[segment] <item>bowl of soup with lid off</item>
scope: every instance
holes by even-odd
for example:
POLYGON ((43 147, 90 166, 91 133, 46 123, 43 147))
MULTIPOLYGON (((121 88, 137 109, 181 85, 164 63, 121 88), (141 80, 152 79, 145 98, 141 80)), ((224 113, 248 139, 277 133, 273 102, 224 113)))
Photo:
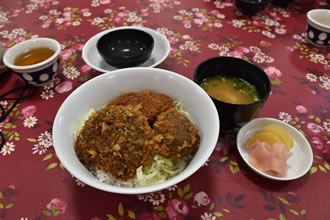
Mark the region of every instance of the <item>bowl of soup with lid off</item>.
POLYGON ((221 122, 221 129, 224 130, 239 128, 251 120, 256 117, 266 101, 271 91, 271 82, 266 73, 259 67, 257 65, 239 58, 229 57, 213 57, 199 64, 194 73, 194 81, 204 89, 209 95, 213 101, 217 109, 221 122))

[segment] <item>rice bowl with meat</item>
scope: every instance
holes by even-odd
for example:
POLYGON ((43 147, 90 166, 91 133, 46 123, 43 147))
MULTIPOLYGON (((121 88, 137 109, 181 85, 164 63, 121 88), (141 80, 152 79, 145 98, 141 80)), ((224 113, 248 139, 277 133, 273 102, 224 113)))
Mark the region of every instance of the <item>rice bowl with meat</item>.
POLYGON ((189 114, 184 111, 180 102, 175 102, 168 96, 164 94, 154 93, 148 89, 142 92, 134 92, 126 93, 109 102, 107 106, 97 111, 93 109, 78 124, 73 132, 75 139, 75 150, 80 161, 101 181, 105 183, 118 186, 133 187, 138 187, 161 183, 177 175, 183 171, 199 147, 200 139, 198 131, 188 118, 189 114))
POLYGON ((184 180, 201 168, 213 151, 218 138, 220 125, 217 111, 212 101, 206 92, 198 85, 191 80, 183 76, 173 72, 161 69, 136 67, 117 70, 102 74, 86 82, 74 90, 63 102, 56 115, 53 126, 53 140, 54 148, 59 159, 62 164, 71 175, 90 186, 103 191, 124 194, 140 194, 158 191, 176 184, 184 180), (128 91, 143 91, 148 89, 154 92, 166 94, 174 100, 180 101, 183 109, 189 113, 189 118, 198 130, 200 138, 199 148, 183 171, 175 176, 161 183, 138 187, 132 187, 118 186, 105 183, 96 178, 80 161, 74 149, 75 141, 73 132, 82 120, 88 113, 92 109, 98 110, 103 108, 112 100, 128 91))

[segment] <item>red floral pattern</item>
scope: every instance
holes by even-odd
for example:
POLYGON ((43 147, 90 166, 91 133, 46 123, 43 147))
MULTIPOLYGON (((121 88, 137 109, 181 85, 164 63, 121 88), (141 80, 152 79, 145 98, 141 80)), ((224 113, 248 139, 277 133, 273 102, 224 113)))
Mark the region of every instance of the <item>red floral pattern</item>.
MULTIPOLYGON (((26 39, 38 37, 50 37, 58 40, 62 46, 60 73, 51 83, 39 88, 34 96, 19 103, 9 116, 0 125, 0 129, 8 140, 0 153, 0 219, 46 219, 50 218, 67 219, 194 219, 213 220, 218 218, 227 219, 330 219, 329 187, 330 163, 330 107, 329 103, 330 79, 330 48, 317 48, 307 43, 305 36, 306 12, 313 8, 330 8, 325 0, 312 1, 296 0, 286 8, 280 8, 269 5, 263 12, 251 17, 245 16, 237 9, 233 0, 143 0, 131 1, 107 0, 17 0, 13 1, 2 1, 0 8, 0 40, 7 49, 26 39), (58 159, 54 150, 51 130, 54 118, 60 105, 73 90, 100 73, 90 68, 82 59, 82 49, 87 40, 100 31, 119 26, 145 26, 157 31, 169 39, 171 50, 169 57, 157 67, 177 72, 191 79, 197 65, 208 58, 216 56, 233 56, 258 64, 268 75, 272 82, 272 93, 258 116, 276 118, 292 125, 306 137, 310 143, 314 154, 314 161, 309 173, 300 179, 288 182, 273 182, 256 175, 244 164, 235 147, 235 134, 229 132, 221 134, 213 153, 201 169, 186 180, 162 191, 141 195, 121 195, 103 192, 90 187, 68 173, 58 159)), ((22 84, 12 71, 0 75, 0 94, 22 84)), ((7 111, 12 105, 12 101, 0 101, 0 105, 7 111)))

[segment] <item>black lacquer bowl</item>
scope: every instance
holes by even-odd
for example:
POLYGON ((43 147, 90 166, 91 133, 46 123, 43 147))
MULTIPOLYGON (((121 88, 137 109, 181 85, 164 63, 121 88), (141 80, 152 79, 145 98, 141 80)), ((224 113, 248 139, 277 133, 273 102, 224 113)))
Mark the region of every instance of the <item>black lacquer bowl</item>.
POLYGON ((120 68, 131 67, 138 65, 146 61, 151 55, 154 45, 154 40, 152 36, 148 33, 141 30, 133 29, 122 29, 118 30, 112 31, 103 36, 99 39, 96 46, 98 51, 103 59, 109 64, 116 67, 120 68))
POLYGON ((235 3, 238 9, 239 8, 242 12, 244 14, 250 16, 252 16, 264 10, 270 2, 272 0, 235 0, 235 3))
POLYGON ((259 101, 249 104, 235 104, 227 103, 211 97, 217 109, 221 123, 221 130, 228 130, 242 127, 245 124, 254 118, 261 109, 271 92, 271 81, 265 72, 255 64, 238 58, 230 57, 215 57, 207 60, 198 65, 194 74, 194 81, 200 85, 204 79, 217 75, 223 75, 243 79, 255 87, 259 96, 259 101))

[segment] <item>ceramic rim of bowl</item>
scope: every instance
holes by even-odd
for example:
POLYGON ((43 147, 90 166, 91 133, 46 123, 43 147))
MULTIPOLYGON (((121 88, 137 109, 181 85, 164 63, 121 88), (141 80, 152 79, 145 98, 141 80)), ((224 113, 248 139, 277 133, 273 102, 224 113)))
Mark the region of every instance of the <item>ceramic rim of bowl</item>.
MULTIPOLYGON (((318 29, 323 31, 326 32, 330 33, 330 23, 329 25, 322 23, 321 23, 316 19, 315 18, 316 14, 320 14, 320 16, 327 16, 329 17, 328 20, 330 20, 330 14, 330 10, 326 9, 313 9, 315 10, 310 10, 307 14, 307 21, 310 25, 314 26, 318 29)), ((325 19, 326 21, 326 18, 325 19)))
POLYGON ((61 50, 61 46, 59 42, 53 39, 49 38, 33 38, 35 39, 30 39, 19 43, 12 47, 8 49, 4 56, 3 60, 5 65, 15 71, 20 72, 28 72, 32 70, 35 71, 35 69, 40 69, 44 68, 45 65, 49 66, 52 61, 55 61, 60 55, 61 50), (44 42, 47 44, 41 45, 46 47, 48 42, 50 42, 50 44, 55 45, 54 48, 57 48, 56 49, 53 55, 47 59, 35 64, 23 66, 14 65, 13 62, 10 62, 9 61, 10 58, 12 61, 14 61, 17 56, 23 52, 24 52, 24 50, 22 51, 18 48, 25 48, 25 51, 26 50, 39 47, 38 46, 38 42, 44 42))

